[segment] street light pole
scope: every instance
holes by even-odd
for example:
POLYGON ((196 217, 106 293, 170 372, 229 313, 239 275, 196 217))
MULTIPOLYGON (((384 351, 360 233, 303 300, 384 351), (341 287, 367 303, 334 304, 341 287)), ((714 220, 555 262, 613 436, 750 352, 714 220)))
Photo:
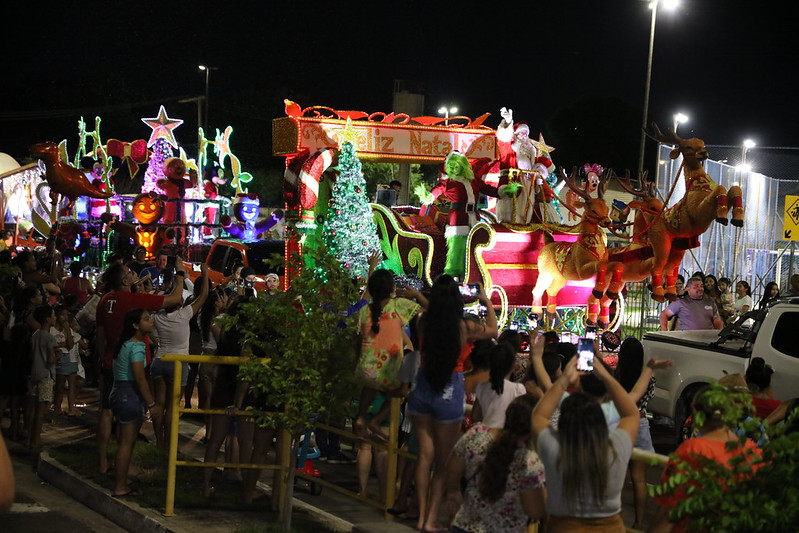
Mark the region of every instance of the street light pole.
POLYGON ((643 171, 644 161, 644 154, 646 139, 645 131, 647 127, 651 80, 654 41, 656 24, 657 11, 659 0, 653 0, 650 4, 650 9, 652 10, 650 36, 645 87, 645 94, 643 108, 642 128, 639 151, 639 160, 638 173, 640 176, 643 171))
POLYGON ((210 109, 209 100, 210 76, 211 70, 217 70, 217 67, 208 66, 208 65, 201 64, 197 66, 200 70, 205 72, 205 106, 204 121, 203 128, 206 135, 208 135, 209 115, 209 107, 210 109))
POLYGON ((679 112, 674 115, 673 114, 674 124, 674 132, 676 135, 679 124, 681 124, 685 123, 689 120, 688 116, 682 113, 679 112))
POLYGON ((439 114, 443 114, 445 117, 445 125, 448 125, 448 120, 451 114, 457 113, 458 109, 457 107, 453 106, 449 108, 445 107, 447 106, 442 106, 438 111, 439 114))

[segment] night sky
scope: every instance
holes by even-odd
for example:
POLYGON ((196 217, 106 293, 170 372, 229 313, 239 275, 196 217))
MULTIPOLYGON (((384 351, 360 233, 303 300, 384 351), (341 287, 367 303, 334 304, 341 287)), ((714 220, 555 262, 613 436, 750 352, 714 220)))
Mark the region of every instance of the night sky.
MULTIPOLYGON (((138 119, 155 116, 163 102, 170 116, 187 121, 174 133, 183 145, 194 141, 198 114, 194 103, 177 104, 177 99, 204 94, 205 74, 196 68, 201 62, 218 67, 210 76, 211 128, 234 127, 233 148, 247 167, 278 159, 271 156, 271 119, 282 116, 284 97, 305 106, 318 105, 371 112, 391 110, 393 81, 399 79, 422 85, 429 116, 442 105, 458 105, 461 114, 473 117, 492 112, 486 124, 496 127, 502 105, 513 109, 516 119, 529 123, 535 136, 560 111, 583 99, 612 98, 639 111, 643 104, 651 13, 643 0, 525 2, 523 6, 496 10, 502 4, 425 1, 392 2, 392 7, 373 8, 379 2, 220 2, 168 3, 64 3, 15 20, 9 15, 3 31, 2 74, 0 85, 0 150, 21 160, 35 141, 67 139, 71 150, 77 145, 77 119, 82 115, 92 127, 95 115, 102 117, 101 137, 128 140, 148 137, 151 130, 138 119)), ((656 29, 649 118, 669 127, 675 111, 687 113, 692 121, 679 129, 682 136, 699 136, 711 145, 738 145, 749 136, 761 146, 799 146, 799 108, 793 84, 797 77, 795 21, 787 14, 762 8, 779 4, 713 0, 685 0, 675 13, 660 12, 656 29)))

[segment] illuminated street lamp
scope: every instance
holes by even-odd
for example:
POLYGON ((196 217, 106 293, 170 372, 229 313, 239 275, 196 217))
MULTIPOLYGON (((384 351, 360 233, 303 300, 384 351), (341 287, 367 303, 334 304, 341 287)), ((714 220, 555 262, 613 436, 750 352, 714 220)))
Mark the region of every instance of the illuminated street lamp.
POLYGON ((206 72, 205 73, 205 104, 204 123, 203 128, 206 135, 208 135, 209 113, 209 98, 210 76, 210 72, 213 70, 218 70, 218 68, 216 67, 215 67, 202 64, 198 65, 199 70, 206 72))
POLYGON ((651 0, 648 7, 652 10, 649 48, 646 78, 641 137, 640 143, 639 166, 638 170, 640 175, 643 170, 644 156, 646 137, 645 131, 647 127, 651 80, 654 40, 656 24, 656 18, 659 5, 662 3, 664 8, 671 11, 679 5, 679 0, 651 0))
POLYGON ((443 106, 438 109, 438 113, 445 116, 445 125, 448 125, 448 120, 451 114, 457 113, 458 112, 458 108, 454 106, 448 108, 445 106, 443 106))
POLYGON ((679 124, 683 124, 687 122, 688 122, 689 118, 688 116, 682 113, 679 112, 673 115, 674 125, 674 126, 673 130, 676 135, 679 124))
POLYGON ((746 159, 748 150, 756 146, 756 143, 750 139, 745 139, 742 144, 742 159, 739 168, 742 172, 749 172, 751 169, 751 165, 747 164, 746 159))

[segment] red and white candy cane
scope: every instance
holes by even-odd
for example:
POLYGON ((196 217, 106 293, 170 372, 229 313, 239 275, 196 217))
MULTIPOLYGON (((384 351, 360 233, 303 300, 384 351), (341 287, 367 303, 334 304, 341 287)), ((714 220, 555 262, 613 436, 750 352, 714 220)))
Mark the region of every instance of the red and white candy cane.
POLYGON ((309 155, 309 150, 304 150, 290 160, 284 173, 283 191, 284 195, 284 201, 288 209, 297 208, 299 203, 298 176, 302 167, 309 155))
POLYGON ((335 156, 335 150, 332 148, 326 148, 316 152, 306 159, 302 166, 299 176, 299 182, 298 187, 300 207, 304 209, 314 209, 318 198, 319 186, 323 173, 329 168, 333 161, 335 156))

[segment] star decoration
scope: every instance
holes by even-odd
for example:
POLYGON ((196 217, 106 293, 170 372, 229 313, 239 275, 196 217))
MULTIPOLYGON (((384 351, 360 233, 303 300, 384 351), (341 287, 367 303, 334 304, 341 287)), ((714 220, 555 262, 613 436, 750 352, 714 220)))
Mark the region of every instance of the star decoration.
POLYGON ((353 127, 351 118, 348 117, 344 128, 335 128, 331 130, 336 136, 340 147, 346 142, 350 142, 356 149, 358 146, 357 138, 360 132, 353 127))
POLYGON ((157 117, 149 118, 141 118, 143 122, 152 128, 152 132, 148 143, 148 147, 153 146, 158 138, 165 138, 174 148, 178 149, 178 144, 175 138, 172 130, 182 124, 184 120, 169 118, 163 105, 161 106, 157 117))
POLYGON ((539 140, 536 142, 534 141, 537 147, 539 156, 544 156, 549 157, 549 153, 555 150, 555 148, 546 144, 542 134, 539 132, 539 140))

